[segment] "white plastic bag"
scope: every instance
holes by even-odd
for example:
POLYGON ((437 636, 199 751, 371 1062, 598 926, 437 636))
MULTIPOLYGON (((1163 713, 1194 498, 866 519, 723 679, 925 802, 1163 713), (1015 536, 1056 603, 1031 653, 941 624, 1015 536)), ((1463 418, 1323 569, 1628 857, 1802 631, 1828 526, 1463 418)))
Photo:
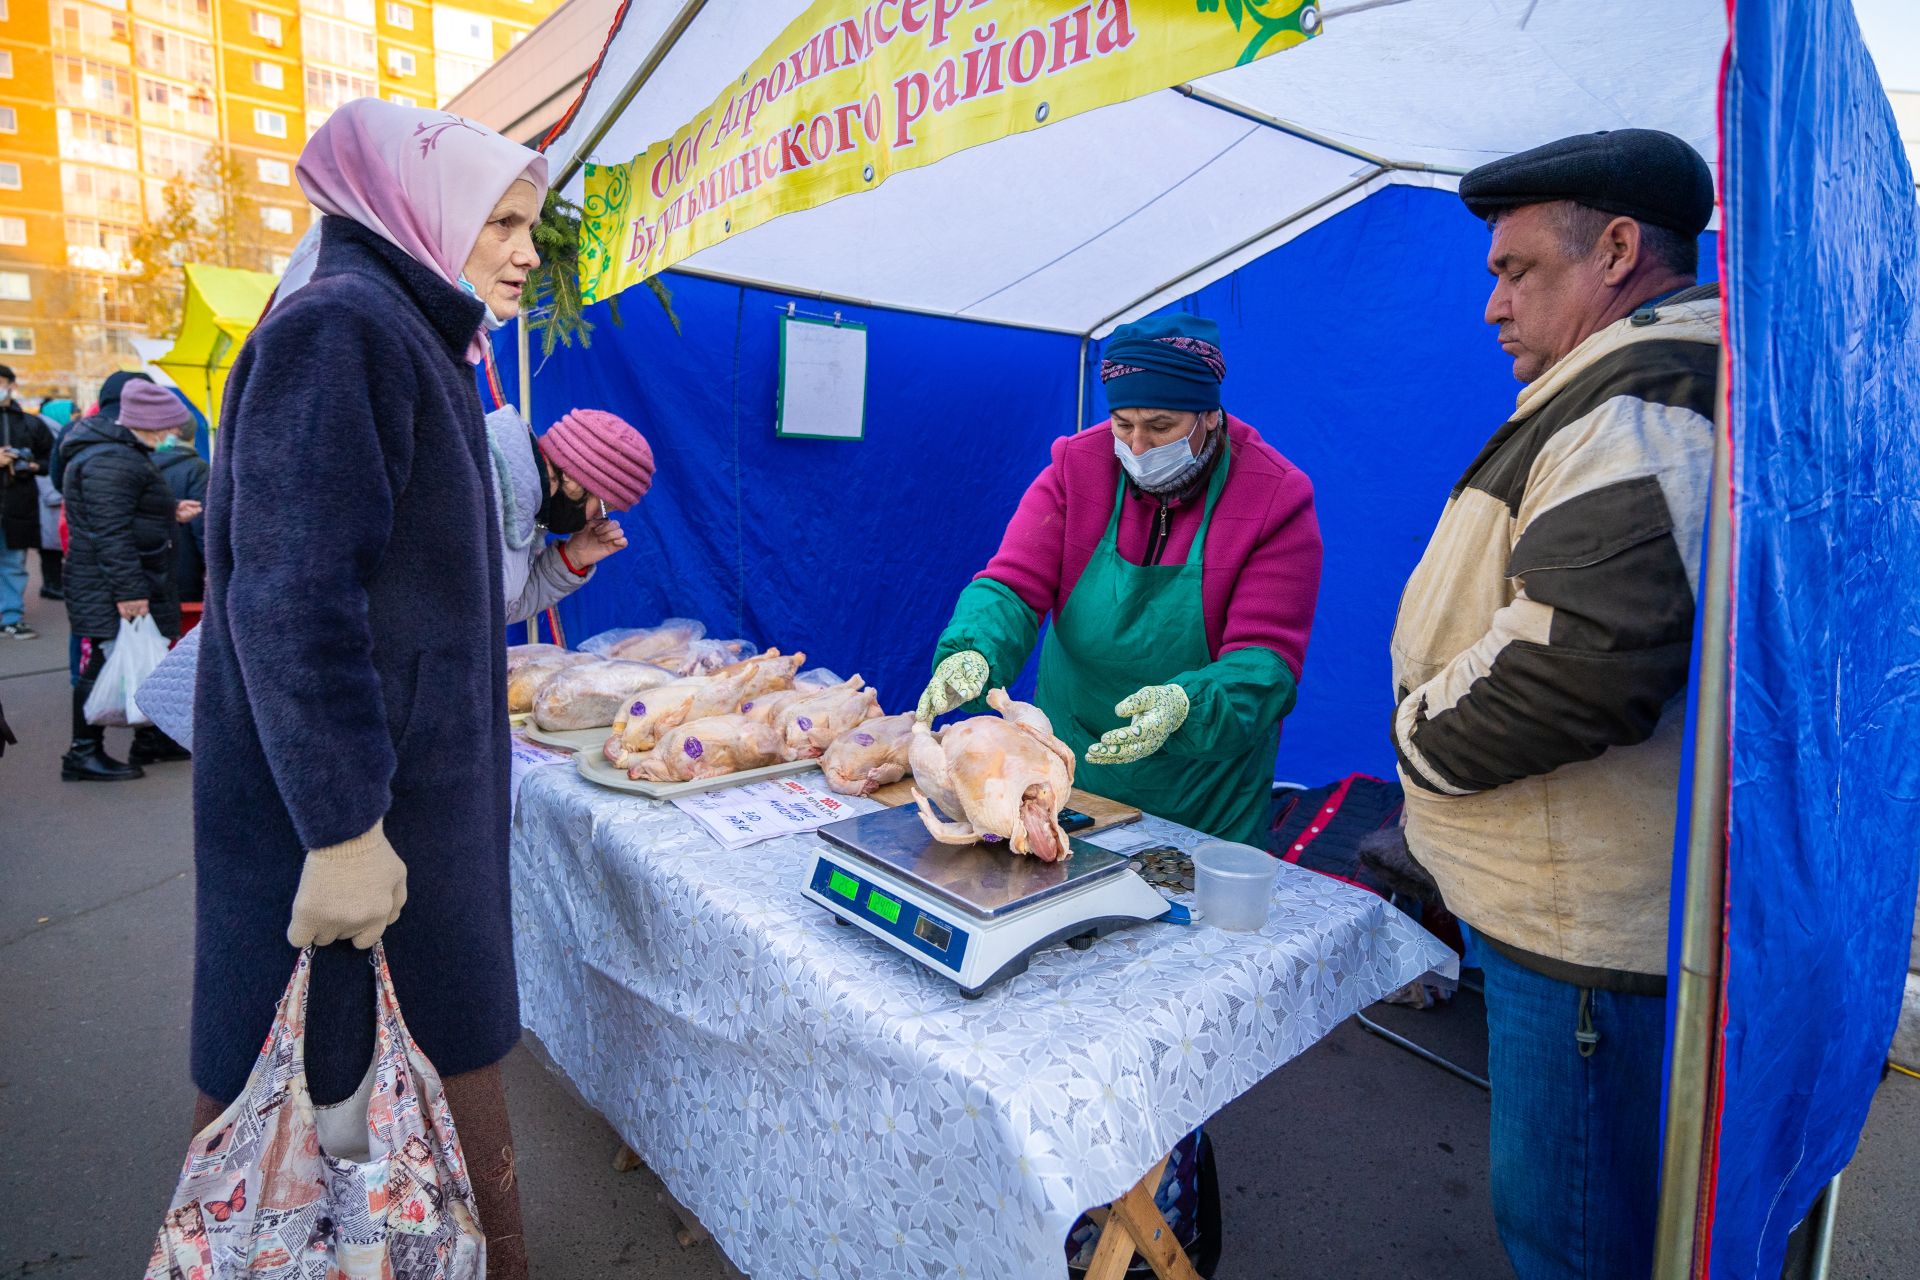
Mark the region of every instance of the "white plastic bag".
POLYGON ((169 644, 149 614, 130 620, 122 618, 117 637, 110 645, 106 661, 84 706, 84 714, 89 724, 143 726, 151 722, 139 710, 135 696, 140 686, 167 655, 169 644))

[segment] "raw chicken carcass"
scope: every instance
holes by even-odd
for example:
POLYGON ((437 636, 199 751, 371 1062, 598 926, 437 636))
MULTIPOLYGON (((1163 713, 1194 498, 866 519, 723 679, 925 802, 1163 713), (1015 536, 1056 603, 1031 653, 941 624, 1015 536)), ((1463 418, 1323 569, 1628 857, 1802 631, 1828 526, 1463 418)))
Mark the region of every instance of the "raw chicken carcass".
POLYGON ((787 704, 813 696, 821 691, 814 687, 796 687, 758 695, 742 704, 739 711, 758 723, 770 725, 784 725, 784 721, 779 718, 781 711, 787 704))
POLYGON ((841 684, 817 691, 812 696, 785 702, 771 722, 781 733, 790 759, 818 758, 840 736, 866 721, 882 714, 875 691, 865 687, 862 678, 856 674, 841 684))
POLYGON ((651 751, 668 729, 699 719, 735 713, 743 703, 763 694, 788 688, 805 658, 805 654, 781 655, 776 648, 765 653, 736 663, 711 676, 687 678, 656 687, 624 708, 625 716, 605 745, 605 756, 615 765, 630 766, 636 756, 651 751))
POLYGON ((511 714, 522 714, 532 710, 535 694, 548 677, 563 669, 594 661, 592 655, 559 650, 550 654, 538 655, 524 660, 510 670, 508 678, 508 709, 511 714))
POLYGON ((637 629, 606 646, 605 656, 624 660, 649 662, 670 668, 675 664, 665 660, 685 650, 692 642, 704 636, 705 625, 695 619, 671 618, 653 627, 637 629))
POLYGON ((510 679, 518 671, 529 662, 566 653, 566 649, 562 646, 542 643, 521 644, 506 648, 506 673, 510 679))
POLYGON ((671 682, 672 674, 647 663, 600 659, 565 667, 540 684, 531 702, 534 721, 542 730, 555 731, 591 728, 611 724, 617 712, 639 693, 671 682))
POLYGON ((1013 701, 1002 688, 988 694, 988 703, 999 716, 979 716, 953 724, 936 734, 916 721, 908 754, 915 781, 914 795, 923 823, 939 843, 972 844, 984 839, 1005 838, 1013 851, 1055 862, 1071 852, 1057 813, 1070 799, 1074 770, 1074 754, 1053 735, 1049 719, 1037 707, 1013 701), (950 819, 943 822, 932 806, 950 819))
POLYGON ((915 715, 909 712, 867 720, 834 740, 821 758, 821 766, 830 789, 844 794, 865 795, 906 776, 915 715))
POLYGON ((632 761, 627 772, 632 779, 660 782, 683 782, 729 774, 777 763, 782 759, 782 743, 774 730, 738 714, 725 714, 692 721, 668 730, 652 750, 632 761))

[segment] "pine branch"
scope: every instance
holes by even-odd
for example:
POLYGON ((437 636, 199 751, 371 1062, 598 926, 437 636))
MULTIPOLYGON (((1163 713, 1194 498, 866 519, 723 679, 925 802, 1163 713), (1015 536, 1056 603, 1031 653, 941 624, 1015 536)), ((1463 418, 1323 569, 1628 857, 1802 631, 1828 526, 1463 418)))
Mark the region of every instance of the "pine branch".
MULTIPOLYGON (((521 303, 532 330, 540 334, 542 358, 550 357, 556 345, 590 347, 594 323, 585 318, 579 283, 580 209, 555 191, 548 191, 539 222, 532 228, 533 242, 542 264, 528 275, 521 303)), ((677 334, 681 325, 672 307, 671 293, 656 275, 645 282, 677 334)), ((617 300, 609 299, 609 314, 616 326, 622 324, 617 300)))

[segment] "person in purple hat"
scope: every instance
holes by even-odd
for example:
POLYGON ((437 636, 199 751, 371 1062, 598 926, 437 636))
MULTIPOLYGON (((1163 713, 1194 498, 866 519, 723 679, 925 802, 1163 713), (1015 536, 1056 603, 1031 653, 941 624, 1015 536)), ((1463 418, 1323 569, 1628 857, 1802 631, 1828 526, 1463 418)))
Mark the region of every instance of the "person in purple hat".
POLYGON ((494 461, 495 496, 501 522, 505 600, 509 624, 535 617, 586 582, 599 561, 628 545, 623 529, 608 513, 633 508, 651 488, 655 459, 643 434, 612 413, 589 409, 572 409, 537 442, 514 408, 506 405, 487 416, 489 443, 494 461), (564 541, 548 542, 546 534, 567 535, 564 541))
POLYGON ((142 776, 141 765, 187 758, 187 752, 151 725, 136 731, 127 763, 106 754, 103 727, 87 723, 83 709, 122 620, 151 615, 162 634, 175 639, 180 633, 180 608, 173 575, 177 526, 200 516, 201 503, 177 500, 153 461, 153 451, 192 417, 179 397, 145 379, 127 381, 114 416, 102 413, 78 422, 63 439, 54 479, 64 498, 71 541, 65 567, 66 606, 73 634, 86 641, 84 662, 73 690, 73 742, 62 760, 62 778, 71 781, 122 781, 142 776))

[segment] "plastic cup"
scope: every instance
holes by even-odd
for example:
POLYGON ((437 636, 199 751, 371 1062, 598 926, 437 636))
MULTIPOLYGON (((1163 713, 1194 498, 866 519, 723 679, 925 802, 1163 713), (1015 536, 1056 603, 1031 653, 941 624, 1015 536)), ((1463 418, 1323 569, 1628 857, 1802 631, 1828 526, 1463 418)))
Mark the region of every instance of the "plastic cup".
POLYGON ((1193 850, 1196 902, 1202 923, 1227 931, 1258 931, 1267 921, 1279 863, 1265 851, 1241 844, 1222 841, 1210 841, 1193 850))

